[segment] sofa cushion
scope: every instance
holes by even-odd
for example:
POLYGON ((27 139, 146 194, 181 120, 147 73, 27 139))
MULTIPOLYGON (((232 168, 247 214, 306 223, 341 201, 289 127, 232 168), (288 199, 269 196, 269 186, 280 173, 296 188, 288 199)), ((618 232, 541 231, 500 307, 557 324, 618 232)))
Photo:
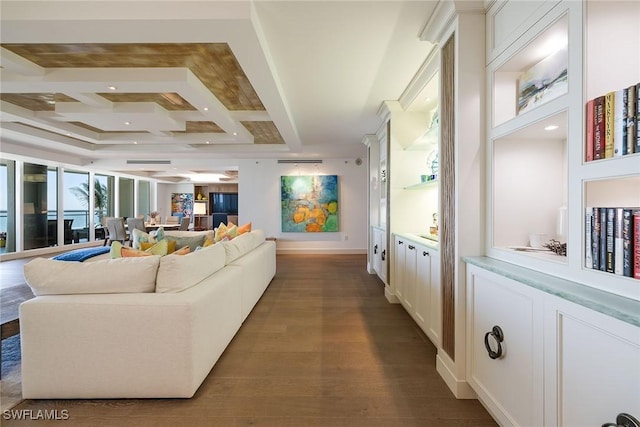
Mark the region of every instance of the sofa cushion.
POLYGON ((164 240, 175 241, 176 249, 177 250, 187 246, 189 247, 191 252, 195 251, 196 248, 203 245, 205 239, 205 235, 198 235, 196 236, 183 237, 165 236, 164 240))
POLYGON ((181 291, 190 288, 224 267, 226 258, 225 250, 222 245, 213 245, 206 248, 196 251, 183 256, 176 255, 175 253, 161 258, 156 283, 156 292, 161 293, 172 293, 181 291))
POLYGON ((254 240, 250 233, 245 233, 245 234, 238 236, 232 240, 221 242, 221 243, 225 249, 226 255, 226 264, 228 264, 250 251, 254 248, 254 240))
POLYGON ((265 235, 263 230, 257 229, 259 230, 254 230, 250 233, 253 239, 254 244, 253 248, 257 247, 265 241, 265 235))
POLYGON ((37 258, 24 265, 25 278, 34 295, 81 294, 116 293, 140 293, 153 292, 155 288, 156 276, 159 267, 160 257, 156 256, 124 258, 101 260, 89 263, 60 261, 42 258, 37 258))

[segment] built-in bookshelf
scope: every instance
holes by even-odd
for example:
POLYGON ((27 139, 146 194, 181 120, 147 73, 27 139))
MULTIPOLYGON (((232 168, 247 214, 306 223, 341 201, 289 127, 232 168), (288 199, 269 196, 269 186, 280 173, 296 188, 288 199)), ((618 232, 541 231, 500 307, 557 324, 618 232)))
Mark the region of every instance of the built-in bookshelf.
POLYGON ((640 207, 640 152, 637 148, 638 83, 640 79, 640 54, 637 48, 640 43, 637 25, 640 14, 640 2, 578 2, 566 1, 544 3, 537 8, 535 21, 522 16, 522 24, 512 23, 511 27, 524 29, 500 40, 501 50, 495 49, 488 56, 487 75, 489 100, 487 169, 488 179, 487 252, 489 256, 569 279, 634 299, 640 299, 640 285, 628 274, 615 274, 615 263, 609 272, 593 268, 592 219, 593 208, 611 208, 613 238, 615 243, 616 212, 623 208, 640 207), (523 109, 522 99, 530 95, 531 86, 521 83, 546 74, 559 83, 548 97, 544 90, 533 105, 523 109), (595 141, 596 99, 604 99, 601 112, 605 127, 599 132, 612 134, 608 153, 596 156, 594 149, 595 141), (533 234, 566 243, 566 256, 538 250, 530 243, 533 234), (562 55, 566 58, 566 72, 562 75, 556 71, 562 55), (542 53, 544 46, 554 46, 555 52, 542 53), (554 64, 549 71, 539 69, 550 63, 554 64), (607 128, 607 97, 609 108, 609 128, 607 128), (616 145, 616 125, 621 131, 616 145), (627 131, 622 145, 622 130, 627 131))

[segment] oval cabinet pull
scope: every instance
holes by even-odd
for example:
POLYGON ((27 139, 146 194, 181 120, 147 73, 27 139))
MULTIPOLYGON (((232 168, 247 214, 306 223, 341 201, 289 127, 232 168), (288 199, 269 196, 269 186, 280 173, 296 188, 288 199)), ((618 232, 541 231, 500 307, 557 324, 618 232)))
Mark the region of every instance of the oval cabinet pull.
POLYGON ((383 250, 381 254, 381 259, 384 261, 386 257, 386 250, 383 250))
POLYGON ((400 245, 403 245, 405 243, 402 241, 398 241, 399 246, 400 245))
POLYGON ((429 252, 423 251, 422 254, 424 256, 430 256, 429 252))
POLYGON ((377 243, 374 247, 374 254, 377 254, 378 252, 378 247, 377 243))
POLYGON ((411 245, 409 245, 408 248, 410 250, 414 250, 415 248, 415 246, 411 245))
POLYGON ((601 426, 603 427, 640 427, 640 421, 631 415, 624 413, 620 413, 616 418, 616 423, 606 423, 601 426))
POLYGON ((502 345, 503 340, 504 342, 504 335, 501 328, 495 324, 490 332, 487 332, 484 337, 484 344, 490 358, 495 359, 501 358, 503 354, 502 345), (490 342, 491 341, 495 342, 496 349, 494 350, 490 342))

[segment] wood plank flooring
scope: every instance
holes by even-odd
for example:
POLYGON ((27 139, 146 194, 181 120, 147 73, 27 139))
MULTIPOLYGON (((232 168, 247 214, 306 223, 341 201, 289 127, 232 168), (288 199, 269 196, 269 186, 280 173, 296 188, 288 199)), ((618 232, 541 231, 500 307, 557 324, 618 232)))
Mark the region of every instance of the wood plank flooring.
MULTIPOLYGON (((276 277, 193 399, 54 400, 26 400, 13 410, 67 410, 69 415, 66 425, 83 426, 281 426, 285 427, 328 426, 368 427, 441 426, 493 426, 497 425, 477 400, 456 400, 435 370, 435 348, 400 305, 388 303, 383 295, 383 285, 376 277, 367 274, 364 255, 279 255, 276 277)), ((25 421, 3 420, 3 426, 24 425, 25 421)))

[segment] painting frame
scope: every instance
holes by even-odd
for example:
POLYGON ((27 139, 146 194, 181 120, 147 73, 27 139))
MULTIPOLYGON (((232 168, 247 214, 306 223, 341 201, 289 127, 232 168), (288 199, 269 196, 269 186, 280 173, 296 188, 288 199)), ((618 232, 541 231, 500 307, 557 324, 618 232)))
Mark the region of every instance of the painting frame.
POLYGON ((297 232, 301 233, 322 232, 339 232, 339 206, 338 175, 296 175, 294 176, 281 176, 280 182, 281 216, 282 232, 297 232))
POLYGON ((517 85, 517 115, 521 114, 568 93, 568 47, 565 46, 541 60, 521 73, 516 83, 517 85))

